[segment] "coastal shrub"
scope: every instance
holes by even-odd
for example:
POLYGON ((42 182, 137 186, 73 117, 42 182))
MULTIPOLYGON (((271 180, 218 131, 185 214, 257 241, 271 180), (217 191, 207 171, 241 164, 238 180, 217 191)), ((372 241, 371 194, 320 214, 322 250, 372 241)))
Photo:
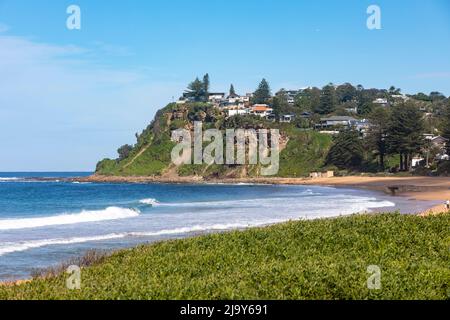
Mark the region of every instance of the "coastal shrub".
POLYGON ((33 279, 44 278, 56 277, 64 274, 69 266, 75 265, 81 268, 88 267, 102 263, 109 255, 106 251, 96 250, 88 250, 83 256, 74 258, 64 262, 56 266, 47 268, 41 268, 32 270, 31 275, 33 279))
POLYGON ((257 228, 220 234, 212 234, 186 239, 167 241, 116 252, 99 264, 82 269, 82 290, 68 290, 65 284, 66 274, 30 282, 11 287, 0 286, 0 299, 207 299, 401 299, 450 299, 449 243, 450 215, 423 217, 411 215, 383 214, 379 215, 357 215, 339 218, 291 222, 264 228, 257 228), (375 291, 368 288, 367 281, 371 274, 367 270, 372 264, 381 268, 381 288, 375 291))
POLYGON ((304 131, 292 129, 288 131, 289 141, 286 147, 280 154, 280 168, 278 176, 283 177, 304 177, 309 176, 309 173, 315 171, 320 171, 324 164, 326 155, 331 144, 331 137, 314 131, 304 131))

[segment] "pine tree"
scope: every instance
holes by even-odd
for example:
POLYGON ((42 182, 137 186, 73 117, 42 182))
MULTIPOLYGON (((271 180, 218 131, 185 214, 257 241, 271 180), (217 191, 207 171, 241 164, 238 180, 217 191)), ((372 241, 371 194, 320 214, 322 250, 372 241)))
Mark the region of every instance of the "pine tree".
POLYGON ((205 100, 207 101, 209 96, 210 82, 209 74, 208 73, 204 75, 203 80, 203 92, 205 100))
POLYGON ((231 97, 235 97, 236 95, 235 89, 233 85, 234 84, 231 84, 229 92, 229 96, 231 97))
POLYGON ((195 80, 188 85, 188 90, 186 91, 186 95, 194 99, 194 101, 205 101, 205 83, 199 80, 198 76, 195 80))
POLYGON ((400 171, 408 171, 410 167, 410 161, 414 153, 420 152, 424 142, 423 131, 424 133, 424 124, 422 115, 416 106, 409 104, 403 104, 393 108, 388 127, 386 139, 386 142, 389 153, 400 155, 400 171))
POLYGON ((374 110, 369 116, 370 123, 371 125, 368 131, 368 134, 366 138, 367 147, 374 151, 379 159, 379 167, 383 170, 385 167, 385 162, 384 160, 387 153, 387 146, 386 139, 388 128, 389 116, 389 112, 384 108, 381 107, 374 110))
POLYGON ((446 144, 446 150, 448 155, 450 155, 450 100, 449 100, 446 107, 445 107, 443 115, 443 122, 442 126, 443 130, 442 131, 442 136, 448 140, 446 144))
POLYGON ((321 114, 329 114, 335 111, 337 103, 336 98, 336 92, 334 87, 331 83, 322 89, 322 92, 320 98, 320 102, 318 106, 316 108, 315 112, 321 114))
POLYGON ((337 135, 332 146, 329 151, 327 156, 326 163, 328 165, 334 165, 340 169, 356 169, 360 168, 364 158, 364 149, 362 141, 359 136, 359 132, 352 130, 346 130, 348 131, 343 131, 337 135))
POLYGON ((258 104, 268 104, 271 97, 271 90, 268 82, 264 79, 263 79, 259 85, 257 90, 254 92, 253 103, 258 104))

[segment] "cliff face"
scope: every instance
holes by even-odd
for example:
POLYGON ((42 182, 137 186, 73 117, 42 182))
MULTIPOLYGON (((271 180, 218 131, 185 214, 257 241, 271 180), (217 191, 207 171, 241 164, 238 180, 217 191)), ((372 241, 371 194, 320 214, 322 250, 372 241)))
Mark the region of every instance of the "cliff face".
POLYGON ((285 177, 299 177, 306 176, 312 171, 319 170, 322 166, 328 150, 331 144, 331 138, 313 131, 302 131, 293 124, 282 124, 268 121, 255 116, 237 116, 229 118, 218 109, 210 105, 202 103, 190 103, 183 105, 170 104, 158 111, 153 121, 137 138, 136 144, 129 147, 130 151, 126 156, 115 159, 105 159, 97 164, 96 175, 113 176, 140 176, 144 177, 155 176, 170 179, 176 179, 182 177, 200 176, 204 178, 234 178, 257 177, 261 175, 261 165, 187 165, 175 166, 171 160, 171 152, 176 144, 171 138, 172 130, 183 129, 193 131, 193 125, 195 121, 203 121, 203 129, 215 128, 223 132, 227 129, 280 129, 280 168, 276 176, 285 177))

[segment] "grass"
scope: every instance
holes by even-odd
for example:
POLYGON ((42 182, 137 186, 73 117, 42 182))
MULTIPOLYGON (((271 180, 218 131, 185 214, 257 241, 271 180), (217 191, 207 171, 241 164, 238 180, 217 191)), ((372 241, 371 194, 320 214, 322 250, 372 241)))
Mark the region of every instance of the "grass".
POLYGON ((71 291, 65 288, 66 275, 37 280, 14 287, 0 287, 0 299, 449 299, 450 292, 449 247, 450 215, 422 217, 395 214, 378 215, 359 215, 334 219, 293 222, 267 227, 158 243, 120 251, 104 259, 101 263, 82 269, 82 290, 71 291), (381 269, 381 290, 371 290, 367 289, 368 265, 378 265, 381 269))
POLYGON ((277 176, 284 177, 301 177, 308 176, 311 172, 324 170, 323 169, 324 162, 329 149, 332 143, 332 137, 328 135, 323 134, 313 131, 302 131, 290 130, 289 135, 290 139, 286 148, 280 153, 280 170, 277 176))

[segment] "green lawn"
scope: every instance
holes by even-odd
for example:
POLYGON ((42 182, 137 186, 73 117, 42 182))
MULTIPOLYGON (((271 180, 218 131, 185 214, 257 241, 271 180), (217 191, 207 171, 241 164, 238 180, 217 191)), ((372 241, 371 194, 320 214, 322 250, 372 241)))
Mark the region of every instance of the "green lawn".
POLYGON ((69 291, 65 287, 65 275, 45 280, 37 280, 20 286, 0 288, 0 299, 449 299, 450 291, 449 247, 450 243, 450 215, 423 218, 396 214, 368 215, 310 221, 292 222, 276 226, 229 233, 208 235, 188 239, 164 242, 117 252, 100 264, 82 270, 82 290, 69 291), (367 271, 368 265, 378 265, 381 269, 381 290, 371 290, 367 289, 367 280, 370 275, 367 271))

